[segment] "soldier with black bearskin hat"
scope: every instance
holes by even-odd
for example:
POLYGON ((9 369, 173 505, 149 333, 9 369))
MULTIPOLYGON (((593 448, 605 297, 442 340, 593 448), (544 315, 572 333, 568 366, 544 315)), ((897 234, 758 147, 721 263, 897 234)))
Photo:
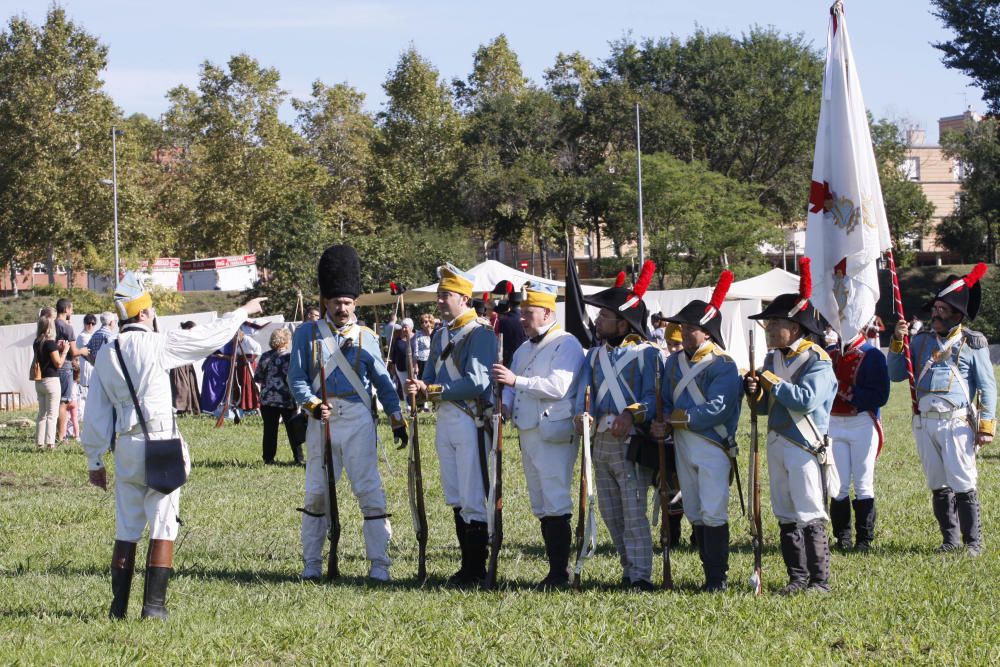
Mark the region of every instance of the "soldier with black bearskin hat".
POLYGON ((744 380, 749 400, 756 402, 758 411, 768 413, 767 460, 772 508, 779 522, 781 549, 790 582, 780 592, 787 595, 802 591, 829 592, 830 547, 825 529, 827 484, 834 485, 827 477, 833 467, 827 433, 831 409, 837 390, 837 381, 829 355, 808 337, 823 335, 823 327, 811 302, 811 278, 808 259, 800 259, 800 292, 779 295, 764 311, 749 318, 764 321, 769 352, 761 370, 751 369, 744 380))
POLYGON ((386 497, 377 465, 376 432, 372 406, 374 389, 384 409, 390 415, 394 437, 405 444, 408 438, 393 380, 382 359, 378 337, 374 331, 358 325, 355 315, 356 299, 361 292, 359 259, 352 246, 334 245, 326 249, 319 262, 318 277, 322 308, 326 314, 319 321, 304 321, 294 333, 288 374, 289 386, 296 401, 311 415, 306 434, 307 451, 305 497, 301 527, 304 568, 301 578, 314 581, 321 576, 323 544, 326 536, 328 518, 326 514, 327 473, 324 463, 322 421, 330 420, 331 447, 335 479, 345 469, 364 518, 363 527, 367 559, 371 563, 368 577, 375 581, 388 581, 390 562, 387 552, 391 529, 386 507, 386 497), (323 403, 321 382, 325 382, 327 401, 323 403))
MULTIPOLYGON (((927 306, 931 312, 930 326, 914 336, 911 346, 919 413, 913 420, 913 430, 928 486, 932 492, 932 507, 943 537, 939 552, 959 549, 959 533, 969 554, 977 557, 982 549, 976 458, 977 449, 991 442, 995 433, 996 381, 985 335, 964 327, 966 320, 975 320, 981 301, 980 279, 985 275, 986 266, 980 263, 965 277, 951 275, 927 306)), ((894 382, 909 378, 902 339, 909 334, 909 324, 903 319, 896 325, 888 357, 889 375, 894 382)))
POLYGON ((587 386, 591 388, 591 412, 597 432, 593 444, 593 456, 600 514, 608 529, 623 567, 622 584, 641 591, 652 591, 652 539, 646 511, 648 491, 653 470, 627 460, 628 441, 635 429, 652 418, 655 410, 657 365, 662 363, 659 350, 648 343, 648 310, 642 299, 655 270, 655 264, 647 259, 633 289, 617 286, 583 298, 586 304, 601 308, 595 324, 600 344, 590 349, 582 367, 576 394, 577 432, 581 429, 587 386))
POLYGON ((678 477, 683 497, 684 512, 693 526, 705 576, 704 592, 716 592, 726 590, 729 552, 729 485, 736 462, 737 449, 735 439, 741 404, 742 381, 737 366, 725 352, 721 328, 721 305, 734 277, 731 272, 723 271, 709 303, 695 299, 666 321, 681 325, 683 350, 667 358, 661 389, 664 414, 668 416, 668 422, 654 422, 651 431, 659 439, 673 432, 678 477))
POLYGON ((481 447, 485 447, 484 411, 491 401, 490 367, 495 362, 497 338, 487 322, 478 318, 471 306, 474 277, 449 263, 438 268, 437 307, 445 324, 432 335, 430 355, 420 378, 407 380, 406 387, 408 394, 423 393, 437 405, 436 448, 440 463, 441 481, 447 504, 453 508, 456 532, 462 555, 461 567, 449 580, 450 585, 478 585, 485 578, 488 541, 486 506, 487 481, 481 447))

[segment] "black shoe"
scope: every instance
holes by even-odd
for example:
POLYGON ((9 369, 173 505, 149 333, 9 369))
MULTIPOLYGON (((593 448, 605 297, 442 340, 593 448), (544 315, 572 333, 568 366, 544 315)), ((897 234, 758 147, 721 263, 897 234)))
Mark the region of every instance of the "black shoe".
POLYGON ((852 548, 853 544, 851 532, 851 501, 848 496, 840 500, 830 500, 829 509, 833 537, 836 541, 835 547, 840 551, 846 551, 852 548))
POLYGON ((956 498, 951 488, 947 487, 933 491, 932 500, 933 511, 942 535, 942 545, 936 550, 941 553, 957 550, 960 546, 960 534, 958 518, 956 511, 956 498))
POLYGON ((805 537, 802 529, 797 528, 796 524, 792 523, 780 524, 780 546, 789 579, 789 583, 778 592, 782 595, 788 595, 804 591, 809 583, 809 572, 806 559, 805 537))
POLYGON ((117 540, 114 546, 111 569, 111 579, 113 598, 109 611, 109 618, 113 620, 120 620, 126 617, 133 575, 136 549, 136 543, 117 540))
POLYGON ((656 589, 652 583, 648 581, 639 579, 631 581, 629 585, 630 589, 637 592, 654 592, 656 589))
POLYGON ((853 504, 855 516, 855 522, 856 542, 855 551, 864 552, 869 550, 874 539, 874 533, 877 514, 875 504, 875 498, 867 499, 854 499, 853 504))

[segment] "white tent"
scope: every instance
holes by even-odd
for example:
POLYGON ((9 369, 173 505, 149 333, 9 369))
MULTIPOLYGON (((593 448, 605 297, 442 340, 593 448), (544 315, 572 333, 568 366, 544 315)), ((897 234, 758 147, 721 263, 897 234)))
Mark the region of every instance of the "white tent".
MULTIPOLYGON (((559 288, 561 293, 566 284, 562 281, 550 280, 517 270, 495 260, 487 260, 471 268, 467 271, 474 276, 473 294, 477 295, 490 291, 502 280, 508 280, 517 288, 529 280, 559 288)), ((436 297, 438 282, 423 287, 406 290, 403 300, 407 303, 418 303, 435 301, 436 297)), ((363 306, 392 304, 396 302, 397 297, 386 291, 382 292, 363 294, 358 298, 357 303, 363 306)), ((582 289, 585 294, 596 293, 604 288, 584 285, 582 289)))

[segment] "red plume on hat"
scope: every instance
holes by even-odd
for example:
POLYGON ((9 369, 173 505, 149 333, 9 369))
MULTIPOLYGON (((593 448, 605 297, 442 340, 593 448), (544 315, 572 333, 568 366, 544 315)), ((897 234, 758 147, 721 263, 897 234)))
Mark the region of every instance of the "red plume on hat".
POLYGON ((800 299, 793 309, 788 316, 792 316, 808 306, 812 291, 812 280, 810 266, 810 260, 807 256, 799 259, 799 271, 800 275, 799 292, 800 299))
POLYGON ((967 288, 971 288, 980 281, 987 271, 987 267, 985 263, 977 263, 970 273, 963 277, 954 281, 936 296, 940 297, 949 293, 962 290, 967 288))
POLYGON ((626 273, 622 270, 617 274, 614 286, 616 288, 620 288, 624 287, 625 282, 626 278, 626 273))
POLYGON ((732 273, 728 270, 724 270, 720 275, 709 303, 705 310, 705 315, 701 318, 700 323, 703 326, 720 312, 721 306, 732 284, 734 277, 732 273))
POLYGON ((641 301, 655 272, 656 266, 652 260, 647 259, 643 265, 638 278, 630 293, 629 297, 619 308, 620 312, 638 305, 641 301))
POLYGON ((397 296, 402 294, 407 290, 403 287, 392 281, 390 281, 389 285, 390 293, 397 296))

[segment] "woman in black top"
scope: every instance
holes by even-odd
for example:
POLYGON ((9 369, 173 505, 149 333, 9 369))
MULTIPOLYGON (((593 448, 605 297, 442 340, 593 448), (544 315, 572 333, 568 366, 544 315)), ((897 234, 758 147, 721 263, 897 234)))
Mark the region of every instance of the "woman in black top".
POLYGON ((36 444, 38 448, 55 448, 59 405, 61 393, 60 378, 60 369, 65 361, 69 348, 67 341, 56 341, 55 317, 44 311, 38 319, 35 339, 33 346, 35 358, 40 364, 42 379, 34 381, 38 398, 38 413, 36 419, 36 444))
POLYGON ((287 375, 289 366, 291 334, 288 329, 281 328, 274 331, 270 339, 270 350, 261 356, 253 379, 260 387, 260 410, 264 425, 262 445, 264 464, 273 464, 277 448, 277 439, 279 419, 284 422, 286 431, 292 450, 295 463, 304 464, 302 445, 304 438, 304 428, 300 434, 293 421, 299 409, 287 384, 287 375))

